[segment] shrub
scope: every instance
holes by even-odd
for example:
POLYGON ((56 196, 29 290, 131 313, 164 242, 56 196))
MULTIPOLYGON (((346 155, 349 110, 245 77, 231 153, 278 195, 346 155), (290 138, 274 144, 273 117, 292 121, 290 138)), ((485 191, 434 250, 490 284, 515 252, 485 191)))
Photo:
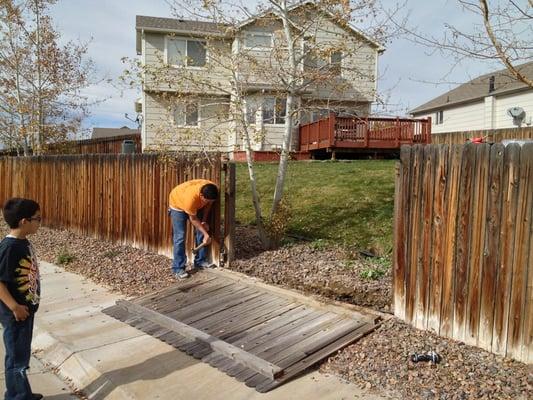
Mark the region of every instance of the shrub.
POLYGON ((69 252, 69 250, 65 248, 62 248, 56 258, 56 263, 60 265, 66 265, 70 263, 75 260, 75 256, 69 252))

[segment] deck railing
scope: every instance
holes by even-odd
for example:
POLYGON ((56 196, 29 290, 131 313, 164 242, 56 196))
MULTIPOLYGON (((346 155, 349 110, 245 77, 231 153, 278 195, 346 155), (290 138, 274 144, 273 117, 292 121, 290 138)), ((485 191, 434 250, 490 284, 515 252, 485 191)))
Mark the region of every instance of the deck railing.
POLYGON ((306 151, 330 148, 398 148, 404 144, 427 144, 431 142, 431 119, 382 118, 368 117, 364 118, 352 117, 339 117, 332 113, 329 117, 312 123, 300 126, 300 151, 306 151))

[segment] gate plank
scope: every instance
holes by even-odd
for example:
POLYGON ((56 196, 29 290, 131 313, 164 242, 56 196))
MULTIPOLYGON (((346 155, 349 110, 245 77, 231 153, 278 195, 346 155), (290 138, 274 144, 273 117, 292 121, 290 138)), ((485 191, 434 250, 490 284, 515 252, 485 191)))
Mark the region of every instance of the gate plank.
POLYGON ((277 366, 271 363, 242 350, 241 349, 187 325, 142 306, 127 301, 119 300, 116 304, 127 309, 131 312, 138 314, 151 321, 189 338, 202 341, 211 347, 215 351, 233 360, 237 360, 251 369, 273 379, 282 375, 283 370, 277 366))

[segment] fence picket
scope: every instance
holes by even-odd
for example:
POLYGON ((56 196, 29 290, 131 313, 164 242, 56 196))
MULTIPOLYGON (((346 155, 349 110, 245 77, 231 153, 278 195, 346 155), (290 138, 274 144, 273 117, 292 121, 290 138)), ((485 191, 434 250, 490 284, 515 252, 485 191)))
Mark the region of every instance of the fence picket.
POLYGON ((486 348, 492 348, 493 329, 495 298, 495 288, 498 274, 499 256, 499 238, 501 222, 502 202, 502 188, 503 160, 504 146, 500 144, 494 144, 490 150, 490 156, 488 190, 487 208, 486 219, 487 223, 485 233, 483 257, 483 266, 481 282, 480 320, 479 331, 479 346, 486 348))
POLYGON ((394 314, 417 327, 424 328, 424 321, 427 317, 427 329, 487 350, 525 362, 531 362, 533 356, 533 145, 468 144, 458 146, 432 145, 421 148, 402 149, 401 160, 397 168, 394 237, 394 314))
POLYGON ((531 343, 530 338, 526 338, 526 303, 531 308, 531 302, 528 302, 527 291, 528 269, 531 269, 531 263, 529 263, 529 247, 531 240, 531 223, 533 216, 533 186, 531 183, 533 180, 533 143, 522 148, 521 154, 520 181, 519 181, 517 217, 515 223, 516 235, 514 248, 515 260, 512 275, 512 281, 510 311, 509 315, 507 347, 507 354, 514 358, 521 358, 523 351, 522 347, 525 342, 531 343))
MULTIPOLYGON (((1 203, 13 196, 33 198, 41 204, 45 225, 54 228, 67 228, 84 235, 151 250, 171 256, 171 226, 166 211, 168 207, 168 193, 187 176, 193 179, 207 177, 220 186, 220 156, 215 156, 211 161, 197 161, 199 167, 190 169, 191 158, 175 160, 181 169, 189 169, 187 174, 179 172, 177 168, 158 161, 158 156, 154 154, 119 155, 115 154, 85 154, 79 155, 20 157, 0 157, 0 199, 1 203)), ((218 263, 220 251, 219 244, 212 248, 213 261, 218 263)), ((212 223, 213 235, 219 241, 220 224, 212 223)), ((213 221, 219 221, 220 209, 214 206, 213 221)))

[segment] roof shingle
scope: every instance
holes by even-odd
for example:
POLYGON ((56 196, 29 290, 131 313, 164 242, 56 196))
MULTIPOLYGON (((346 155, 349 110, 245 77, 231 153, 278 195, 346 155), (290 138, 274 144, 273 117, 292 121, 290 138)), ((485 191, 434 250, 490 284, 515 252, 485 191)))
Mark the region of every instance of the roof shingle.
POLYGON ((153 17, 137 15, 136 18, 136 29, 139 30, 143 29, 146 30, 160 30, 171 31, 196 32, 209 33, 224 34, 228 26, 224 24, 202 21, 195 21, 169 18, 153 17))
MULTIPOLYGON (((510 72, 506 68, 498 71, 492 72, 478 77, 451 90, 421 105, 410 111, 410 113, 415 114, 475 100, 479 100, 490 95, 499 95, 517 90, 525 90, 529 87, 524 83, 511 76, 510 72), (489 93, 489 84, 492 76, 494 76, 494 90, 489 93)), ((531 79, 533 79, 533 62, 529 62, 516 67, 520 72, 531 79)))

